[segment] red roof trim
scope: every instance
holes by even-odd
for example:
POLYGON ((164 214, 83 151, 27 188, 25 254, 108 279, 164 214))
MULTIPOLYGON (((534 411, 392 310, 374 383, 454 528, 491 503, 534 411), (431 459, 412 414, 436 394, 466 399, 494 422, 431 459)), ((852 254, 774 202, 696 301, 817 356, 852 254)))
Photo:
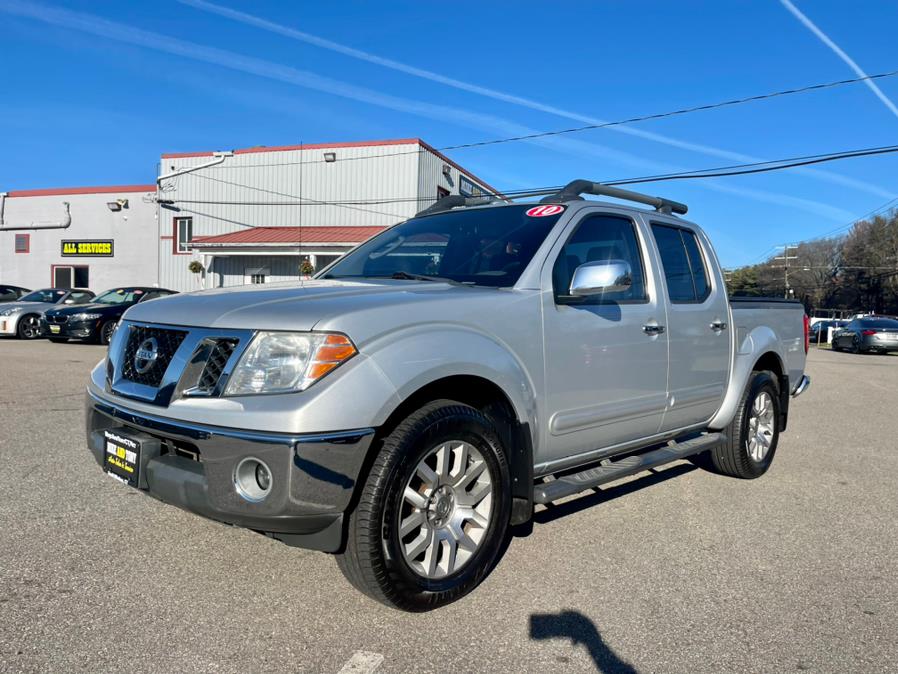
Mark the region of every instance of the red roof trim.
MULTIPOLYGON (((372 141, 363 141, 336 143, 327 143, 246 148, 234 150, 234 154, 245 154, 301 150, 332 149, 357 147, 403 145, 408 144, 421 144, 420 139, 413 138, 399 139, 372 141)), ((185 152, 181 153, 165 153, 161 155, 163 159, 213 156, 213 152, 185 152)))
POLYGON ((201 247, 211 245, 233 245, 274 244, 295 245, 301 242, 304 245, 329 244, 353 244, 360 243, 383 231, 385 227, 373 226, 264 226, 216 235, 193 238, 191 244, 197 244, 201 247))
POLYGON ((154 183, 149 185, 131 185, 109 186, 85 187, 54 188, 27 190, 17 190, 8 192, 8 197, 30 197, 64 195, 93 194, 118 193, 155 192, 157 187, 154 183))

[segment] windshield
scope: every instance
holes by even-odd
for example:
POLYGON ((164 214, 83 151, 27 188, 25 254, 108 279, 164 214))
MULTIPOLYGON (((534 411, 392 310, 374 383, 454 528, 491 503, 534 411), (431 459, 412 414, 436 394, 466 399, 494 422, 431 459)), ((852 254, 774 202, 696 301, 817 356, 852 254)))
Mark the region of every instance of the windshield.
POLYGON ((561 206, 551 207, 559 209, 548 216, 531 216, 526 214, 535 210, 539 213, 549 209, 535 209, 533 204, 469 210, 459 210, 408 220, 389 229, 359 247, 334 264, 321 278, 329 279, 348 278, 401 278, 412 279, 417 275, 438 277, 460 283, 498 287, 513 286, 565 209, 561 206))
POLYGON ((56 303, 65 295, 67 291, 59 289, 41 289, 30 293, 19 300, 23 302, 33 302, 56 303))
POLYGON ((105 292, 93 300, 93 303, 111 305, 131 303, 138 301, 145 291, 138 289, 132 289, 120 288, 105 292))

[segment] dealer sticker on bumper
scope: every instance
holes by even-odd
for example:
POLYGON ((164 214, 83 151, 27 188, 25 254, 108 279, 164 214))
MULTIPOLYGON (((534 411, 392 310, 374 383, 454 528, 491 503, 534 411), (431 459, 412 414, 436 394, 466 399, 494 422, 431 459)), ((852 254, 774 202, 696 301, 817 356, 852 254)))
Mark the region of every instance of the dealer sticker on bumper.
POLYGON ((103 468, 107 474, 133 487, 138 487, 139 483, 140 457, 140 443, 136 440, 115 432, 103 431, 106 442, 105 447, 103 468))

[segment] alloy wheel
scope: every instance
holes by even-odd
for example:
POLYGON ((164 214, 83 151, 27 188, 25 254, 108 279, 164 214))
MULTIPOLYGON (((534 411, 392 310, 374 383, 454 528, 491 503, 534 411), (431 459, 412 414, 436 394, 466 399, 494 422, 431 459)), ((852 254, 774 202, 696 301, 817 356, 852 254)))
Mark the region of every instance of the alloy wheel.
POLYGON ((478 449, 465 441, 451 440, 436 446, 421 459, 407 482, 402 495, 398 518, 398 535, 403 558, 412 571, 429 580, 441 579, 460 571, 473 557, 483 542, 488 528, 493 507, 493 482, 484 457, 478 449))
POLYGON ((770 449, 773 440, 775 429, 774 407, 772 398, 769 392, 761 391, 755 399, 749 414, 749 422, 747 443, 749 456, 756 462, 763 461, 770 449))
POLYGON ((23 321, 21 330, 22 336, 26 339, 36 339, 41 333, 40 320, 35 316, 31 315, 22 319, 23 321))

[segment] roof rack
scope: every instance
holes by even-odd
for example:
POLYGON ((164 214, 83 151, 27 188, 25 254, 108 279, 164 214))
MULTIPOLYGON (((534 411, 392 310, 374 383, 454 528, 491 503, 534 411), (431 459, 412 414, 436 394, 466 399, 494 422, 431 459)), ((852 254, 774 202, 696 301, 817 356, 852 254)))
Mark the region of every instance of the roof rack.
POLYGON ((582 194, 588 194, 600 196, 606 196, 624 200, 636 202, 652 206, 659 212, 667 214, 673 213, 678 214, 686 214, 688 210, 687 205, 668 199, 643 194, 581 179, 572 181, 560 190, 542 199, 540 203, 555 203, 576 200, 582 200, 582 194))
MULTIPOLYGON (((606 196, 653 206, 657 211, 667 214, 685 214, 689 208, 683 203, 659 197, 651 196, 585 180, 575 180, 565 185, 561 190, 547 189, 514 195, 516 199, 546 195, 540 203, 557 203, 583 199, 582 194, 606 196)), ((449 195, 438 200, 432 205, 416 214, 417 217, 448 211, 455 208, 480 206, 500 201, 511 203, 510 199, 490 195, 475 197, 467 197, 463 195, 449 195)))
POLYGON ((450 210, 457 207, 468 207, 484 205, 490 203, 502 200, 494 196, 468 197, 461 195, 450 195, 441 198, 429 207, 418 212, 415 217, 429 215, 450 210))

